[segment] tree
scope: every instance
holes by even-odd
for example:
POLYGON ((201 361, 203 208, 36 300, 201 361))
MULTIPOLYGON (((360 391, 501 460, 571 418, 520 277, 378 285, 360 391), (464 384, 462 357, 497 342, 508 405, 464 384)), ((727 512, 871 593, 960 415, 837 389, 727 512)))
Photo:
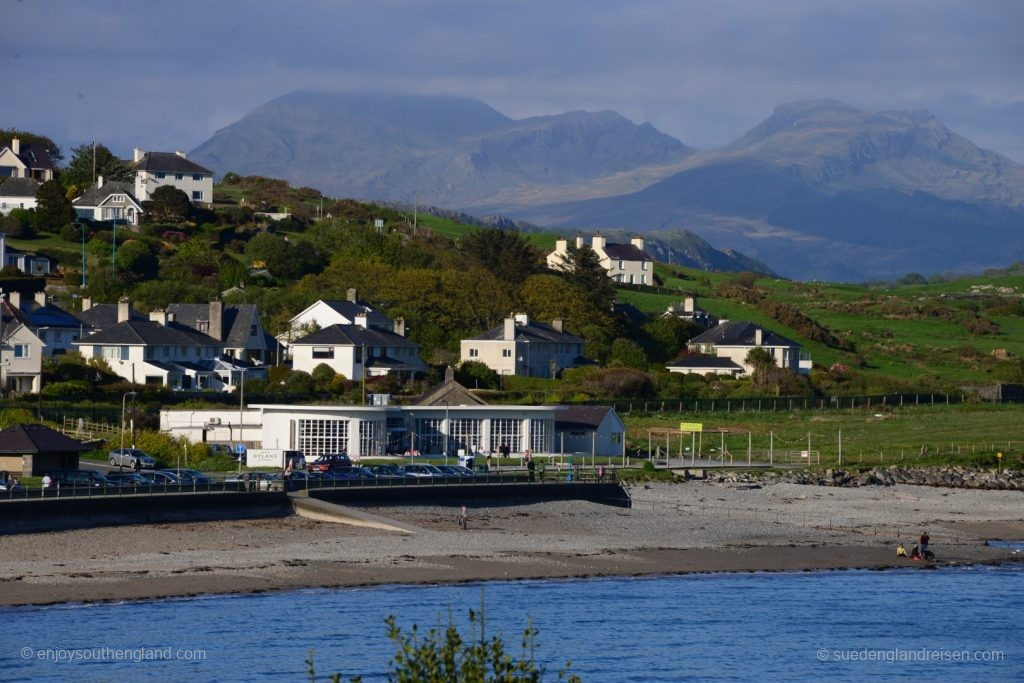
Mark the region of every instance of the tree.
POLYGON ((94 147, 90 142, 73 148, 71 159, 68 166, 61 174, 61 180, 66 188, 76 187, 80 194, 84 189, 93 185, 94 177, 102 176, 105 182, 119 181, 124 182, 132 182, 133 174, 129 166, 117 157, 105 146, 101 144, 95 144, 95 173, 94 175, 93 153, 94 147))
POLYGON ((486 389, 495 389, 500 388, 500 378, 497 373, 485 364, 478 361, 465 361, 460 365, 455 374, 456 379, 459 383, 468 388, 475 389, 479 388, 486 389))
POLYGON ((163 220, 173 222, 182 222, 188 217, 191 204, 188 195, 179 189, 171 185, 161 185, 152 194, 151 204, 149 208, 149 219, 154 220, 163 220))
POLYGON ((37 225, 40 229, 58 233, 65 225, 76 222, 76 214, 62 184, 56 180, 50 180, 43 183, 36 192, 37 203, 36 214, 37 225))
POLYGON ((62 161, 64 157, 60 148, 53 140, 48 137, 12 128, 0 129, 0 147, 5 146, 9 147, 13 138, 18 138, 22 144, 37 144, 46 149, 52 161, 57 162, 62 161))
POLYGON ((562 270, 563 276, 585 293, 586 301, 594 308, 605 311, 610 310, 615 297, 615 291, 613 282, 608 276, 596 252, 588 246, 577 247, 569 243, 562 270))
POLYGON ((461 250, 471 262, 489 271, 499 278, 510 283, 518 284, 537 271, 541 256, 537 250, 522 237, 518 232, 493 228, 475 230, 466 235, 461 241, 461 250))
POLYGON ((644 369, 648 366, 649 362, 648 356, 641 346, 630 339, 618 338, 612 343, 608 361, 608 365, 612 367, 628 367, 640 369, 644 369))

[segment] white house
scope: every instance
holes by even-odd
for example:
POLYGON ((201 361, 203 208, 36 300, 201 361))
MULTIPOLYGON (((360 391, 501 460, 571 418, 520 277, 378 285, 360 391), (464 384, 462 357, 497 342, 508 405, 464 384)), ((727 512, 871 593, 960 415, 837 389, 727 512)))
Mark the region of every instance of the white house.
POLYGON ((661 317, 666 318, 674 317, 697 324, 705 328, 710 328, 716 326, 719 322, 718 318, 698 306, 695 297, 685 297, 681 302, 669 304, 666 311, 661 317))
POLYGON ((43 345, 43 354, 50 356, 61 355, 75 349, 74 343, 88 330, 82 321, 50 301, 45 291, 36 292, 31 298, 17 291, 4 293, 2 304, 5 315, 9 315, 13 320, 28 327, 39 339, 43 345))
POLYGON ((213 172, 187 159, 184 151, 178 151, 174 153, 156 152, 146 152, 140 148, 134 148, 131 169, 135 172, 134 195, 141 203, 150 200, 154 191, 163 185, 170 185, 184 192, 193 203, 210 203, 213 199, 213 172))
POLYGON ((75 343, 85 358, 103 358, 114 372, 128 381, 166 386, 176 389, 192 389, 229 391, 245 380, 245 373, 250 380, 256 376, 266 377, 266 369, 223 355, 224 342, 173 321, 173 315, 165 311, 151 311, 149 320, 138 320, 131 317, 130 303, 126 300, 118 302, 118 322, 113 326, 90 335, 75 343))
POLYGON ((419 355, 420 345, 404 337, 404 320, 400 318, 394 321, 392 331, 369 326, 365 314, 356 315, 356 325, 333 324, 294 341, 290 345, 293 369, 311 372, 318 365, 325 364, 348 379, 356 379, 393 374, 410 378, 426 370, 426 365, 419 355))
POLYGON ((44 344, 27 326, 10 319, 5 313, 2 324, 3 328, 0 334, 0 384, 5 392, 18 393, 39 393, 42 385, 42 360, 44 344))
POLYGON ((72 202, 76 215, 80 218, 96 221, 116 221, 135 226, 139 224, 142 211, 141 203, 133 194, 135 188, 132 184, 120 182, 105 182, 103 176, 98 176, 96 184, 72 202))
MULTIPOLYGON (((629 244, 610 243, 599 233, 592 237, 590 248, 594 251, 608 276, 616 282, 626 284, 653 285, 653 259, 645 250, 645 240, 640 237, 633 238, 629 244)), ((547 255, 547 264, 550 269, 563 270, 568 259, 568 240, 557 240, 555 250, 547 255)), ((577 235, 575 243, 577 250, 585 246, 583 235, 577 235)))
POLYGON ((49 258, 17 250, 8 246, 6 242, 6 235, 0 231, 0 267, 12 266, 24 273, 32 275, 45 275, 50 273, 51 265, 49 258))
MULTIPOLYGON (((728 359, 741 368, 743 375, 753 373, 753 367, 746 362, 747 355, 755 348, 761 347, 770 354, 778 367, 788 369, 798 374, 810 374, 812 364, 809 356, 803 353, 799 344, 749 321, 725 321, 688 341, 688 348, 691 352, 716 356, 723 359, 728 359)), ((681 366, 668 368, 679 372, 681 366)))
POLYGON ((483 363, 500 375, 517 375, 552 378, 563 369, 588 363, 583 357, 584 339, 564 331, 562 320, 555 320, 549 325, 530 321, 528 315, 521 313, 504 318, 503 324, 474 337, 460 341, 460 362, 475 361, 483 363))
POLYGON ((51 157, 48 150, 36 143, 23 143, 17 138, 12 138, 9 144, 0 148, 0 177, 13 178, 28 178, 33 179, 39 183, 53 179, 56 166, 51 157))
POLYGON ((293 340, 332 325, 355 325, 358 317, 365 317, 366 327, 378 329, 392 330, 394 323, 391 318, 373 309, 368 303, 358 301, 357 289, 349 288, 346 300, 318 300, 290 319, 288 330, 277 338, 287 347, 293 340))
POLYGON ((728 357, 721 357, 702 354, 696 354, 678 358, 666 364, 666 368, 671 372, 682 374, 717 375, 728 375, 732 377, 741 377, 745 372, 744 368, 728 357))
POLYGON ((6 178, 0 177, 0 211, 0 215, 8 215, 13 209, 35 209, 37 205, 36 194, 40 186, 36 181, 29 178, 6 178))

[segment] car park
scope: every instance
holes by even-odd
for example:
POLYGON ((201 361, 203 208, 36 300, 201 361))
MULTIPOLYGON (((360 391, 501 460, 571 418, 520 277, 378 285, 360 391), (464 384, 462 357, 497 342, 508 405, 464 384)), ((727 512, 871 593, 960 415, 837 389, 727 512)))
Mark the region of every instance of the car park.
POLYGON ((156 470, 150 474, 153 485, 162 486, 170 486, 168 485, 179 486, 184 482, 172 471, 156 470))
POLYGON ((154 482, 150 477, 136 472, 111 472, 106 475, 107 480, 111 486, 116 486, 126 488, 131 488, 150 485, 154 482))
POLYGON ((436 467, 428 464, 414 464, 410 465, 405 465, 401 466, 401 470, 405 475, 418 478, 443 477, 447 475, 436 467))
POLYGON ((474 474, 469 469, 455 465, 436 465, 436 467, 442 471, 446 476, 461 477, 471 476, 474 474))
POLYGON ((344 453, 337 454, 329 454, 321 456, 308 465, 308 469, 315 472, 326 472, 334 468, 345 467, 352 467, 352 460, 344 453))
POLYGON ((400 466, 392 464, 380 464, 376 465, 369 465, 365 468, 373 473, 378 479, 385 478, 405 478, 408 476, 402 471, 400 466))
POLYGON ((136 448, 118 448, 109 452, 108 457, 108 461, 111 466, 117 466, 144 469, 154 469, 156 466, 156 460, 141 450, 136 448))
POLYGON ((248 482, 251 490, 259 490, 263 491, 281 489, 282 481, 277 475, 265 472, 248 472, 240 475, 236 474, 223 480, 225 484, 236 485, 240 487, 248 482))
POLYGON ((195 469, 174 469, 158 470, 158 472, 163 472, 172 474, 178 479, 178 483, 190 486, 196 485, 207 486, 216 483, 214 479, 196 470, 195 469))

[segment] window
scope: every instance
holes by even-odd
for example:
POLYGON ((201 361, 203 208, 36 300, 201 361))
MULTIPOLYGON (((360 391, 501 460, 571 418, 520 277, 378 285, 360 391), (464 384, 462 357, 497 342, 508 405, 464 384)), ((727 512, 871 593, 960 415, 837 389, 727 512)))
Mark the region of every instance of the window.
POLYGON ((348 420, 332 419, 298 419, 298 449, 303 451, 308 459, 314 459, 323 454, 348 452, 348 432, 349 424, 348 420))
POLYGON ((610 435, 610 444, 622 444, 622 436, 623 436, 621 432, 611 432, 610 435))
POLYGON ((615 277, 615 281, 618 282, 622 282, 622 278, 623 278, 622 274, 616 274, 615 277))
POLYGON ((28 358, 30 355, 29 344, 14 344, 14 358, 28 358))
POLYGON ((457 452, 460 449, 465 449, 467 453, 477 452, 481 449, 482 419, 476 419, 454 418, 450 420, 451 425, 450 430, 450 447, 453 452, 457 452))
POLYGON ((178 180, 183 180, 184 176, 182 173, 178 173, 176 174, 175 175, 175 179, 178 180))
POLYGON ((631 284, 635 284, 635 278, 634 274, 630 274, 629 277, 629 283, 631 284))
POLYGON ((115 194, 110 196, 109 200, 112 202, 123 203, 126 201, 126 196, 119 194, 115 194))
POLYGON ((163 172, 158 172, 157 171, 156 176, 158 179, 164 179, 166 176, 167 175, 163 172))
POLYGON ((384 422, 380 421, 364 420, 359 423, 360 449, 359 453, 360 457, 376 457, 382 455, 382 437, 384 433, 384 422))
POLYGON ((642 270, 648 270, 648 269, 650 262, 646 261, 643 261, 642 264, 642 270))
POLYGON ((312 359, 334 359, 334 347, 313 347, 312 352, 312 359))
POLYGON ((618 263, 618 269, 620 270, 624 270, 625 267, 624 262, 623 260, 619 260, 618 263))
POLYGON ((477 358, 479 355, 478 349, 474 348, 470 348, 469 351, 469 357, 472 358, 477 358))
POLYGON ((416 449, 425 454, 432 454, 443 453, 444 447, 444 436, 441 428, 443 420, 442 418, 417 418, 415 421, 415 441, 414 445, 416 449))
POLYGON ((502 349, 502 357, 504 358, 508 358, 512 356, 512 351, 513 350, 505 348, 507 349, 502 349))
POLYGON ((208 321, 201 321, 203 320, 197 322, 197 328, 199 332, 207 333, 209 329, 209 325, 208 321))
POLYGON ((192 176, 192 180, 195 181, 201 181, 202 179, 202 175, 200 174, 193 174, 192 176))
POLYGON ((192 200, 195 201, 200 201, 203 199, 203 195, 202 191, 192 191, 192 200))
POLYGON ((490 451, 497 452, 502 445, 508 445, 512 452, 518 452, 520 449, 520 434, 521 420, 504 418, 496 418, 491 420, 490 441, 490 451))
POLYGON ((532 419, 530 422, 530 450, 534 452, 546 452, 550 450, 547 436, 550 430, 550 421, 546 420, 532 419))
POLYGON ((158 375, 146 375, 144 381, 145 385, 163 385, 163 378, 158 375))
POLYGON ((128 360, 129 356, 129 348, 126 346, 102 346, 100 349, 100 354, 102 358, 110 360, 128 360))
POLYGON ((642 274, 641 277, 641 284, 646 285, 647 283, 647 276, 646 274, 642 274))

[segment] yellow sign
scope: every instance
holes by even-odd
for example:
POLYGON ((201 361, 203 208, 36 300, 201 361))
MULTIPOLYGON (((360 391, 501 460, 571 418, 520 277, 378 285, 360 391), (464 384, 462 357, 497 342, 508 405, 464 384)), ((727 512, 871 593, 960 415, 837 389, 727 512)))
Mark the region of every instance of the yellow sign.
POLYGON ((680 432, 703 432, 703 427, 702 423, 688 423, 684 422, 680 424, 680 432))

